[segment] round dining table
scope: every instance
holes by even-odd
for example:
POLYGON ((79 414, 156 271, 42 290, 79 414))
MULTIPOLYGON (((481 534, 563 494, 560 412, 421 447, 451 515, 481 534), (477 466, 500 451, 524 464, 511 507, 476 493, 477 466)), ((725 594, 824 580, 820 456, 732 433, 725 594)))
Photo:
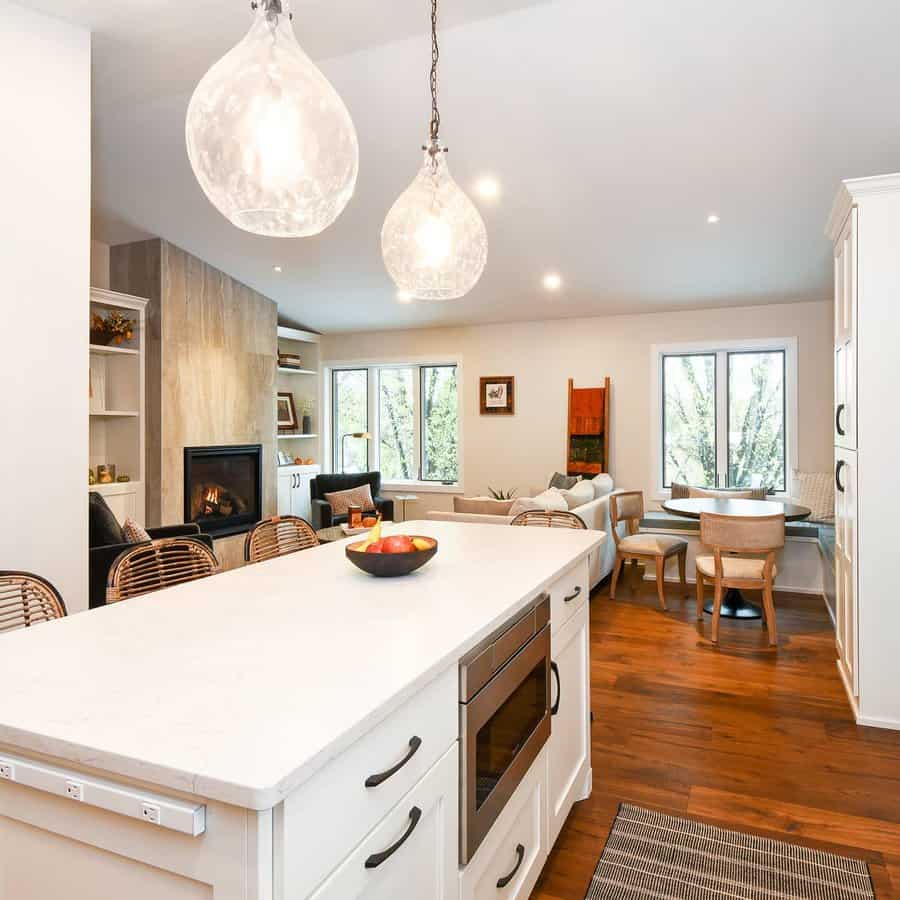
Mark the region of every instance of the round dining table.
MULTIPOLYGON (((746 499, 702 498, 668 499, 661 504, 663 510, 677 516, 699 519, 702 513, 707 513, 754 518, 783 514, 786 521, 796 521, 806 519, 811 513, 811 509, 789 502, 746 499)), ((762 608, 746 600, 740 590, 732 588, 728 590, 723 598, 720 615, 724 617, 742 619, 759 619, 762 615, 762 608)), ((714 601, 711 599, 704 604, 704 611, 712 615, 714 601)))

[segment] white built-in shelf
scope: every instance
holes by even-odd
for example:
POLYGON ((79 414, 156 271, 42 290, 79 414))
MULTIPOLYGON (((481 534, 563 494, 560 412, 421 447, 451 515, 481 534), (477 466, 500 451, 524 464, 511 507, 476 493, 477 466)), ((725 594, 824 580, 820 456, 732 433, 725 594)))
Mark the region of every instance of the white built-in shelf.
POLYGON ((122 355, 139 356, 141 352, 137 349, 110 345, 105 345, 89 344, 89 352, 100 355, 122 355))
POLYGON ((278 440, 295 439, 309 439, 316 438, 319 436, 316 434, 278 434, 278 440))
POLYGON ((108 410, 104 411, 94 411, 90 412, 90 417, 113 418, 130 418, 137 417, 140 415, 139 411, 113 411, 108 410))
POLYGON ((309 375, 314 375, 318 374, 316 370, 306 369, 298 369, 278 366, 278 371, 286 374, 309 375))

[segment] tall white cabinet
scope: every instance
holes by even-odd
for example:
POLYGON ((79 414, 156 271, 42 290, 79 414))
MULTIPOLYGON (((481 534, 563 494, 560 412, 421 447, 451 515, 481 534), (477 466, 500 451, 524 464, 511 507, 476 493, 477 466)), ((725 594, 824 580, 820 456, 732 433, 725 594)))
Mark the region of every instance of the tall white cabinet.
POLYGON ((900 429, 893 402, 900 376, 897 354, 900 347, 900 174, 843 181, 838 192, 826 231, 834 246, 835 332, 834 382, 836 630, 838 667, 859 724, 900 729, 900 608, 896 562, 896 517, 900 508, 900 478, 896 472, 900 455, 900 429))

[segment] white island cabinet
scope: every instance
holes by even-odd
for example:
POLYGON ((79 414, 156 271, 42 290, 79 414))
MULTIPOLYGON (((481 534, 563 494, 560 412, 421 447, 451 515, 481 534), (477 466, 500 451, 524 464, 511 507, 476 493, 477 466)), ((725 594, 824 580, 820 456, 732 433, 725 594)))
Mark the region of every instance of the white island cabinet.
POLYGON ((373 579, 353 567, 335 543, 0 637, 0 900, 127 898, 131 900, 443 900, 528 897, 570 805, 590 791, 587 671, 587 559, 606 535, 586 530, 506 529, 465 523, 417 522, 402 527, 438 538, 440 551, 426 567, 403 579, 373 579), (560 677, 551 679, 551 735, 465 868, 460 868, 459 659, 547 591, 551 599, 551 656, 560 677))

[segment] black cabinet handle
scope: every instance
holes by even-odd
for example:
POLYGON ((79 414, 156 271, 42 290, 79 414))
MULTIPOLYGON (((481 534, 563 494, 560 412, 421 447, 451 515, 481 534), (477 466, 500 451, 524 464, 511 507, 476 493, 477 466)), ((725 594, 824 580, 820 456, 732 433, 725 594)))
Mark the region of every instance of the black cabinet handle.
POLYGON ((845 430, 841 423, 841 416, 845 409, 845 404, 841 403, 836 407, 835 422, 835 427, 838 435, 845 436, 845 430))
POLYGON ((377 787, 399 771, 402 767, 406 765, 418 750, 422 744, 422 740, 417 736, 413 736, 409 741, 409 751, 403 759, 391 768, 381 773, 370 776, 365 780, 365 787, 370 788, 377 787))
POLYGON ((556 662, 551 661, 550 665, 552 673, 555 675, 557 686, 557 697, 555 702, 550 709, 551 715, 556 715, 559 710, 561 691, 561 686, 559 668, 556 662))
POLYGON ((566 603, 570 602, 580 595, 581 591, 581 586, 576 586, 573 592, 563 598, 566 603))
POLYGON ((406 841, 410 836, 416 827, 421 817, 422 813, 421 809, 415 806, 410 810, 409 817, 410 823, 406 831, 400 839, 394 844, 385 850, 371 855, 365 860, 365 869, 373 869, 379 866, 394 854, 406 841))
POLYGON ((835 469, 835 485, 837 490, 842 493, 845 491, 845 487, 840 478, 840 473, 847 464, 844 460, 838 460, 835 469))
POLYGON ((524 859, 525 848, 522 844, 518 844, 516 847, 517 862, 511 872, 497 881, 497 888, 500 889, 504 888, 512 881, 519 869, 524 859))

